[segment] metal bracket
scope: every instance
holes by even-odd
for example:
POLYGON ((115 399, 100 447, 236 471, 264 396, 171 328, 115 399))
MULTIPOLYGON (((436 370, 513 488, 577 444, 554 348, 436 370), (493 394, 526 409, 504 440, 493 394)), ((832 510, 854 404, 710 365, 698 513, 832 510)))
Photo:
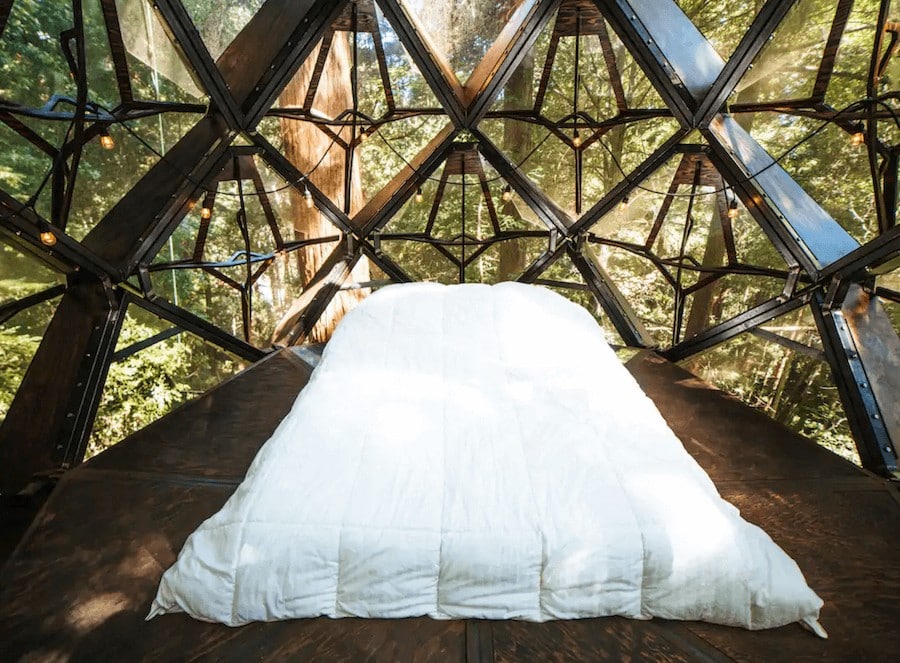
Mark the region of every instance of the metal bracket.
POLYGON ((345 235, 346 249, 346 258, 351 259, 356 256, 357 252, 357 248, 356 239, 354 235, 349 233, 345 235))
POLYGON ((381 231, 377 231, 370 234, 373 242, 373 248, 374 252, 377 257, 382 257, 383 253, 381 245, 381 231))
POLYGON ((800 269, 798 265, 790 269, 780 299, 782 301, 786 301, 793 297, 800 279, 800 269))

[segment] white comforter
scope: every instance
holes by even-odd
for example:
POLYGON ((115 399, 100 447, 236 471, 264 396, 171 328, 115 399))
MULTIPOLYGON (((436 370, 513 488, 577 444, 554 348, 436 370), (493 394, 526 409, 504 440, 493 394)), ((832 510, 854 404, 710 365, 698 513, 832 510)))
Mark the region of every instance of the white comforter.
POLYGON ((760 529, 742 520, 734 507, 724 501, 605 342, 602 332, 587 312, 552 292, 533 286, 510 283, 495 286, 415 284, 387 287, 367 299, 340 324, 308 386, 252 464, 246 478, 224 507, 192 533, 173 567, 165 573, 149 616, 182 610, 200 619, 237 625, 252 621, 318 616, 557 619, 610 615, 702 620, 757 629, 801 621, 814 627, 822 601, 810 590, 795 563, 760 529))

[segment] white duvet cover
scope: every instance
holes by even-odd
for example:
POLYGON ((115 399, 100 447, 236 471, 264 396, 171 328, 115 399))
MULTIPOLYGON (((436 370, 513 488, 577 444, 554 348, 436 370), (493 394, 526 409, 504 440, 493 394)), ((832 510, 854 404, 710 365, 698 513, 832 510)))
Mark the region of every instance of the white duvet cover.
POLYGON ((309 383, 252 464, 245 479, 223 508, 192 533, 175 563, 163 577, 149 616, 184 611, 197 618, 236 626, 250 621, 319 616, 474 618, 543 620, 613 615, 701 620, 756 629, 801 621, 825 635, 815 620, 823 603, 807 585, 798 567, 762 530, 742 520, 684 448, 604 340, 602 331, 586 311, 545 288, 506 282, 497 286, 412 284, 387 287, 368 298, 342 321, 309 383))

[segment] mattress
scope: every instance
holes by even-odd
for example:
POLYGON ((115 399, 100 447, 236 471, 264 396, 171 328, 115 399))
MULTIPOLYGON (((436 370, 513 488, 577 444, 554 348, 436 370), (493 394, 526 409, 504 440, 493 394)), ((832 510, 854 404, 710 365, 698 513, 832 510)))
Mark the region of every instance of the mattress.
POLYGON ((470 618, 544 620, 607 616, 701 620, 756 629, 801 622, 825 637, 817 620, 822 601, 808 586, 798 566, 761 529, 743 520, 691 457, 605 341, 602 331, 587 311, 547 289, 518 283, 446 286, 420 283, 386 287, 368 298, 342 320, 313 375, 228 502, 189 537, 175 564, 165 572, 148 618, 174 611, 233 626, 253 621, 323 616, 470 618))

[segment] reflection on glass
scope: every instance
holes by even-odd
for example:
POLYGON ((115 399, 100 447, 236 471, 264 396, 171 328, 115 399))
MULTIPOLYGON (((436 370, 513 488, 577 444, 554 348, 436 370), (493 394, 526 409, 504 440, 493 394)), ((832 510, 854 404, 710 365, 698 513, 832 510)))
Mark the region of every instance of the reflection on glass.
POLYGON ((837 0, 799 0, 792 8, 754 62, 752 67, 741 80, 731 98, 732 103, 748 103, 790 99, 807 99, 812 95, 817 74, 837 6, 837 0))
POLYGON ((756 113, 745 117, 752 135, 772 155, 777 158, 793 147, 779 163, 804 189, 820 205, 858 242, 863 243, 873 238, 877 231, 877 219, 874 207, 871 179, 865 147, 853 145, 850 133, 830 123, 808 140, 803 140, 822 127, 821 121, 796 116, 766 113, 756 113))
MULTIPOLYGON (((204 96, 195 73, 183 59, 180 49, 176 47, 158 13, 147 0, 115 0, 122 39, 125 48, 132 86, 135 98, 179 102, 195 102, 204 96)), ((209 7, 231 3, 209 3, 209 7)), ((189 10, 192 3, 185 3, 189 10)))
POLYGON ((402 4, 419 25, 426 39, 435 50, 446 58, 459 81, 465 82, 523 0, 400 0, 402 4))

